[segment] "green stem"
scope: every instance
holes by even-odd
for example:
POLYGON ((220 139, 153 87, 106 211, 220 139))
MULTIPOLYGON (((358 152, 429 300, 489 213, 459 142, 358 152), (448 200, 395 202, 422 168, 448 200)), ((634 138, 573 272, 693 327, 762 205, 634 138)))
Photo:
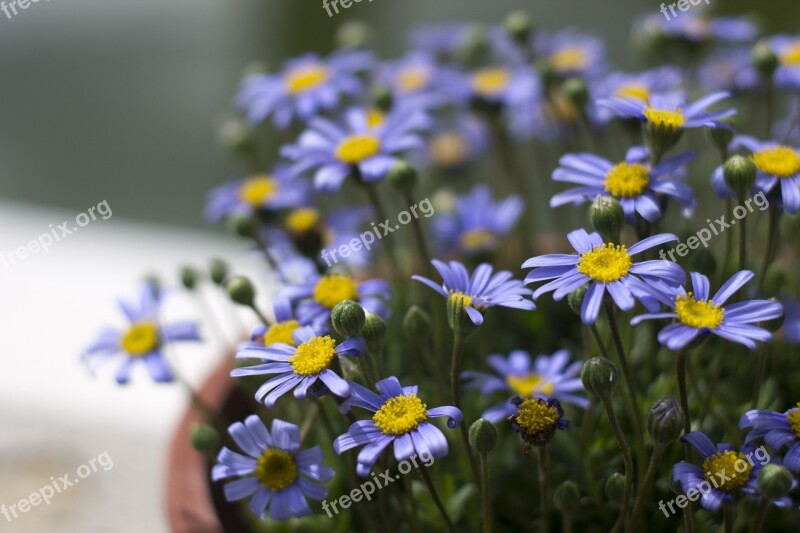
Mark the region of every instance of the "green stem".
POLYGON ((456 533, 456 529, 436 488, 427 471, 427 467, 422 466, 418 470, 423 480, 427 486, 433 501, 444 521, 447 529, 452 533, 456 533))
POLYGON ((483 527, 483 533, 491 533, 491 512, 489 486, 489 476, 488 457, 486 453, 480 453, 481 485, 482 505, 483 527))
POLYGON ((758 507, 757 513, 755 518, 754 525, 753 529, 754 533, 762 533, 765 521, 766 515, 770 505, 770 501, 766 499, 762 499, 758 507))
POLYGON ((724 529, 725 533, 733 533, 734 517, 734 507, 731 505, 724 505, 724 529))
POLYGON ((640 486, 628 527, 629 533, 635 533, 639 516, 644 508, 644 503, 654 482, 656 471, 664 450, 663 446, 656 444, 653 449, 643 483, 640 486))
MULTIPOLYGON (((452 356, 451 361, 451 394, 454 406, 463 412, 461 403, 460 384, 460 377, 463 361, 463 354, 465 343, 465 336, 454 332, 454 339, 452 356)), ((464 446, 474 478, 475 482, 479 483, 480 476, 478 467, 472 452, 469 442, 468 430, 465 419, 459 426, 462 442, 464 446)))
POLYGON ((779 237, 779 230, 780 210, 776 207, 770 205, 769 216, 768 235, 767 244, 758 284, 759 292, 763 292, 763 288, 768 268, 774 260, 777 248, 777 244, 779 237))
MULTIPOLYGON (((739 255, 738 270, 744 270, 746 265, 746 260, 747 250, 746 246, 747 234, 747 229, 746 216, 738 220, 740 224, 739 243, 739 255)), ((744 204, 745 197, 740 195, 739 200, 740 205, 744 204)))
POLYGON ((609 397, 601 397, 601 399, 614 434, 616 440, 622 452, 625 469, 625 480, 623 494, 620 503, 620 509, 618 517, 612 530, 612 533, 621 531, 626 521, 628 507, 629 507, 632 489, 633 467, 633 462, 630 449, 626 441, 613 408, 613 405, 609 397))
MULTIPOLYGON (((361 182, 374 209, 380 221, 388 220, 385 210, 378 194, 373 184, 361 182)), ((384 244, 389 260, 389 271, 393 280, 398 280, 398 260, 392 239, 390 238, 380 241, 384 244)))
MULTIPOLYGON (((688 396, 686 384, 686 370, 688 353, 688 349, 684 348, 678 353, 677 360, 677 369, 679 393, 681 408, 684 413, 684 434, 691 432, 691 421, 688 400, 688 396)), ((692 533, 694 529, 693 516, 690 505, 683 509, 686 533, 692 533)), ((691 447, 688 443, 684 443, 685 460, 691 463, 692 453, 691 447)))
POLYGON ((608 352, 597 328, 593 323, 589 328, 594 338, 594 339, 600 350, 602 355, 607 359, 610 359, 608 352))
POLYGON ((412 533, 418 533, 420 530, 417 507, 413 492, 411 477, 407 476, 403 476, 406 497, 409 502, 412 533))
POLYGON ((766 343, 759 348, 760 352, 757 372, 755 378, 753 394, 751 404, 751 409, 756 409, 757 407, 760 394, 761 384, 763 380, 766 369, 768 356, 768 349, 766 343))
POLYGON ((537 450, 539 462, 539 470, 538 474, 541 506, 542 526, 541 532, 547 532, 551 531, 550 522, 551 522, 550 515, 549 497, 547 491, 547 460, 545 446, 537 446, 537 450))
POLYGON ((256 304, 252 304, 248 306, 252 309, 259 319, 265 326, 269 327, 270 324, 268 320, 264 314, 254 305, 256 304))

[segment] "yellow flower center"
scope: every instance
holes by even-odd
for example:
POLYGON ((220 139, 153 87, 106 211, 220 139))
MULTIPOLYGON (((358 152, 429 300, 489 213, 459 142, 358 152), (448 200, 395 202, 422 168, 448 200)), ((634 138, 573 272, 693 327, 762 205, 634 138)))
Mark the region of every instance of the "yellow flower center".
POLYGON ((467 158, 469 152, 469 148, 465 139, 457 133, 451 132, 438 134, 430 140, 429 151, 433 160, 437 165, 446 167, 458 165, 464 162, 467 158))
POLYGON ((558 421, 560 417, 555 408, 548 405, 547 402, 538 398, 532 398, 524 401, 519 405, 515 420, 523 432, 532 435, 544 432, 550 430, 558 421))
POLYGON ((650 181, 648 168, 641 164, 637 163, 630 164, 623 162, 612 167, 606 175, 604 183, 605 190, 612 195, 619 198, 627 198, 636 197, 642 194, 646 189, 650 181))
POLYGON ((307 232, 315 227, 319 221, 320 218, 319 213, 316 209, 310 208, 301 208, 293 210, 287 217, 286 222, 286 227, 291 231, 295 233, 303 233, 307 232))
POLYGON ((271 490, 276 491, 281 491, 294 483, 298 476, 297 466, 294 457, 287 452, 277 449, 266 449, 258 460, 255 475, 261 481, 262 485, 271 490))
POLYGON ((356 164, 379 153, 381 145, 379 138, 369 135, 362 135, 352 135, 343 140, 336 149, 336 158, 345 163, 352 164, 356 164))
POLYGON ((141 356, 151 352, 159 345, 159 339, 158 328, 153 322, 141 322, 131 326, 123 336, 121 341, 122 347, 130 356, 141 356))
POLYGON ((320 337, 314 337, 298 346, 294 355, 287 360, 292 366, 294 373, 298 375, 305 376, 316 375, 328 368, 336 355, 335 348, 335 341, 329 336, 324 336, 320 337))
POLYGON ((609 283, 618 280, 627 275, 632 265, 632 260, 624 245, 618 245, 606 243, 601 246, 595 246, 593 250, 585 253, 581 257, 577 267, 579 271, 594 280, 603 283, 609 283))
POLYGON ((709 300, 696 300, 691 292, 685 295, 681 295, 676 298, 675 307, 675 311, 680 322, 685 325, 696 328, 705 328, 712 329, 718 326, 722 323, 724 315, 724 310, 720 305, 716 305, 709 300))
POLYGON ((765 149, 755 152, 752 156, 754 162, 756 166, 761 172, 780 178, 785 178, 792 177, 800 173, 800 154, 795 150, 786 146, 782 145, 765 149))
POLYGON ((465 294, 462 292, 451 292, 449 297, 452 302, 457 303, 461 303, 464 307, 468 307, 472 305, 473 297, 465 294))
POLYGON ((253 207, 259 207, 267 200, 277 192, 279 188, 278 184, 275 180, 268 176, 258 176, 250 179, 244 182, 239 191, 239 195, 241 200, 253 207))
POLYGON ((706 479, 716 485, 722 490, 729 492, 736 490, 748 482, 752 468, 744 453, 728 450, 730 451, 718 452, 706 459, 703 464, 706 479), (744 470, 740 471, 736 469, 736 465, 741 462, 746 465, 744 470))
POLYGON ((625 98, 637 99, 643 102, 648 102, 650 97, 650 91, 648 87, 642 84, 633 83, 620 86, 615 92, 617 96, 625 98))
POLYGON ((388 399, 375 414, 373 418, 376 427, 382 431, 385 435, 392 435, 397 436, 405 434, 415 429, 428 418, 426 405, 422 401, 416 394, 411 394, 404 396, 399 396, 388 399))
POLYGON ((789 423, 792 429, 799 439, 800 437, 800 401, 796 408, 789 410, 786 416, 789 423))
POLYGON ((323 306, 331 309, 344 300, 348 299, 355 300, 358 295, 358 285, 353 279, 347 276, 339 274, 329 274, 322 277, 316 284, 313 291, 313 299, 318 303, 323 306))
POLYGON ((417 68, 409 68, 402 71, 397 78, 397 85, 400 90, 404 92, 416 92, 424 88, 427 84, 429 80, 428 74, 425 70, 417 68))
POLYGON ((475 229, 464 232, 459 238, 460 243, 462 247, 471 250, 484 247, 491 243, 494 239, 494 234, 488 230, 482 229, 475 229))
POLYGON ((682 111, 680 109, 672 110, 660 110, 649 107, 644 110, 644 114, 647 121, 650 124, 670 129, 677 129, 684 125, 686 121, 682 111))
POLYGON ((476 93, 483 96, 491 96, 495 95, 506 88, 510 81, 511 77, 507 69, 500 68, 486 68, 474 73, 472 77, 472 86, 476 93))
POLYGON ((546 396, 551 396, 554 392, 554 384, 544 381, 543 377, 538 374, 532 372, 522 376, 510 375, 505 379, 508 385, 516 395, 524 397, 531 397, 534 393, 539 392, 546 396))
POLYGON ((582 48, 578 47, 566 47, 557 51, 551 56, 550 61, 553 68, 558 72, 567 72, 584 69, 588 60, 582 48))
POLYGON ((328 77, 328 71, 326 67, 319 65, 313 65, 297 69, 287 74, 284 80, 289 94, 299 94, 314 88, 323 83, 328 77))
POLYGON ((792 44, 786 48, 780 56, 780 63, 791 66, 796 66, 800 65, 800 41, 797 41, 792 44))
POLYGON ((294 346, 294 343, 292 335, 293 332, 301 328, 300 323, 296 320, 292 319, 285 321, 276 323, 270 327, 264 336, 264 345, 269 346, 276 343, 285 343, 294 346))
POLYGON ((378 109, 372 109, 368 110, 366 114, 368 128, 375 128, 382 125, 385 122, 386 116, 384 112, 378 109))

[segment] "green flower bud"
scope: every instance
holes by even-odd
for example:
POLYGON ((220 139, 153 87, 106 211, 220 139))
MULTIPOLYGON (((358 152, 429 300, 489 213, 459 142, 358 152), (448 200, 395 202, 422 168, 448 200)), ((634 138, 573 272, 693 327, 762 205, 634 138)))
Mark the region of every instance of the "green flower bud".
POLYGON ((481 418, 472 424, 469 429, 469 442, 472 448, 479 454, 485 454, 491 452, 496 445, 497 437, 497 432, 494 424, 485 419, 481 418))
POLYGON ((372 31, 370 27, 366 22, 357 20, 351 20, 341 25, 336 32, 336 43, 340 46, 346 48, 352 48, 359 49, 367 47, 372 35, 372 31))
POLYGON ((378 354, 382 353, 384 348, 387 334, 387 327, 385 321, 379 316, 375 314, 367 312, 362 334, 366 341, 366 346, 368 351, 373 354, 378 354))
POLYGON ((620 203, 614 198, 597 195, 590 207, 589 212, 589 217, 592 227, 598 232, 605 242, 616 243, 620 243, 620 235, 625 225, 625 213, 620 203))
MULTIPOLYGON (((735 130, 722 127, 717 128, 704 128, 704 134, 707 141, 712 145, 716 147, 719 152, 727 157, 728 147, 735 135, 735 130)), ((734 123, 733 117, 726 117, 719 120, 721 122, 733 127, 734 123)))
POLYGON ((255 141, 252 130, 245 121, 237 118, 233 118, 224 122, 219 130, 219 141, 225 147, 235 152, 246 152, 252 148, 255 141))
POLYGON ((578 487, 575 482, 568 480, 559 485, 556 489, 553 496, 554 505, 557 510, 562 513, 570 513, 576 510, 580 501, 580 496, 578 487))
POLYGON ((792 487, 793 476, 785 467, 773 464, 766 464, 759 473, 757 479, 757 485, 760 495, 764 498, 771 501, 779 499, 787 495, 790 491, 792 487))
POLYGON ((759 72, 764 78, 771 78, 773 74, 779 65, 779 60, 767 42, 759 41, 752 47, 750 55, 751 63, 759 72))
POLYGON ((180 268, 180 277, 182 285, 188 290, 193 290, 196 286, 197 281, 198 277, 198 271, 192 267, 187 266, 180 268))
POLYGON ((418 178, 418 173, 416 169, 405 161, 399 161, 390 168, 386 176, 387 183, 394 188, 406 194, 410 194, 416 185, 418 178))
POLYGON ((242 78, 270 73, 272 70, 272 66, 270 62, 263 60, 257 60, 251 62, 246 65, 242 71, 242 78))
POLYGON ((251 307, 254 305, 255 297, 255 289, 250 280, 243 276, 236 276, 228 281, 226 285, 226 289, 232 301, 241 305, 251 307))
POLYGON ((345 338, 360 337, 362 334, 366 320, 366 315, 364 310, 361 305, 354 301, 350 300, 344 300, 338 304, 332 309, 331 316, 331 320, 334 330, 345 338))
POLYGON ((625 480, 625 476, 619 473, 613 473, 608 479, 605 486, 605 495, 612 503, 620 503, 624 494, 625 480))
POLYGON ((572 104, 574 104, 577 109, 584 110, 590 96, 588 86, 585 80, 581 78, 574 77, 568 79, 563 83, 562 90, 564 94, 572 104))
POLYGON ((656 161, 660 161, 666 153, 678 143, 683 133, 683 129, 676 125, 660 123, 646 122, 643 126, 643 138, 646 145, 650 149, 652 156, 656 161))
POLYGON ((509 36, 520 44, 527 44, 531 36, 533 29, 533 25, 529 15, 522 11, 513 11, 505 18, 505 27, 509 36))
POLYGON ((490 48, 487 29, 482 24, 474 24, 469 30, 463 47, 460 53, 461 58, 464 63, 473 65, 479 63, 487 54, 490 48))
POLYGON ((370 92, 370 98, 374 106, 381 111, 386 112, 392 108, 393 104, 393 98, 392 94, 388 88, 381 86, 375 86, 370 92))
POLYGON ((558 77, 556 72, 554 68, 549 63, 545 62, 540 62, 536 67, 538 74, 542 82, 542 85, 546 88, 551 88, 556 81, 558 77))
POLYGON ((664 397, 656 402, 650 407, 647 422, 647 429, 651 437, 656 444, 662 446, 667 446, 676 440, 682 433, 685 421, 684 414, 673 397, 664 397))
POLYGON ((231 216, 228 220, 228 226, 232 232, 242 237, 249 238, 253 238, 256 236, 258 228, 258 222, 256 216, 251 214, 237 214, 231 216))
POLYGON ((191 429, 190 437, 193 448, 199 452, 207 456, 212 457, 217 454, 219 450, 221 439, 219 434, 216 429, 209 425, 200 423, 195 423, 191 429))
POLYGON ((432 330, 431 319, 428 313, 418 306, 413 304, 408 310, 403 320, 403 326, 406 336, 411 339, 422 340, 427 339, 431 336, 432 330))
POLYGON ((584 297, 588 289, 588 284, 584 284, 573 291, 569 294, 567 299, 569 305, 572 310, 576 315, 580 316, 584 297))
POLYGON ((689 271, 697 272, 705 275, 710 278, 715 274, 717 266, 716 260, 713 254, 707 249, 700 249, 690 256, 688 265, 689 267, 689 271))
POLYGON ((217 258, 213 258, 210 263, 209 272, 210 277, 213 283, 220 286, 223 284, 228 275, 229 269, 227 264, 224 260, 217 258))
POLYGON ((468 315, 464 303, 463 297, 455 297, 451 296, 447 298, 447 313, 448 323, 452 331, 456 334, 465 337, 472 333, 477 327, 468 315))
POLYGON ((617 372, 615 365, 607 359, 598 357, 593 357, 584 363, 581 373, 581 380, 585 389, 592 394, 600 398, 607 398, 614 393, 618 385, 617 372))
POLYGON ((735 155, 728 159, 723 166, 723 174, 726 185, 740 197, 745 197, 753 186, 755 184, 757 169, 754 161, 750 158, 739 155, 735 155))

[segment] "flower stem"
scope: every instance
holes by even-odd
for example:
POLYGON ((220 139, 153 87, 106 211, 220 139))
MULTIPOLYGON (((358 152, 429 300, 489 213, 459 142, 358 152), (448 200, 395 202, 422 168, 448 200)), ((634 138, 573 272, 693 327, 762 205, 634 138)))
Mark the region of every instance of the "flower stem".
POLYGON ((491 513, 489 487, 489 476, 488 457, 486 453, 481 453, 480 456, 481 482, 482 506, 483 526, 483 533, 491 533, 491 513))
MULTIPOLYGON (((679 393, 681 408, 684 413, 684 434, 691 432, 691 420, 688 402, 688 397, 686 383, 686 370, 689 348, 684 348, 678 353, 677 360, 677 370, 679 393)), ((687 506, 683 511, 685 524, 685 529, 686 533, 692 533, 694 529, 693 516, 691 506, 687 506)), ((690 463, 692 454, 691 447, 688 443, 684 443, 685 460, 690 463)))
MULTIPOLYGON (((738 270, 744 270, 746 265, 746 258, 747 250, 746 248, 747 232, 746 216, 738 220, 740 224, 739 243, 739 255, 738 270)), ((745 197, 740 195, 739 200, 740 204, 744 204, 745 197)))
POLYGON ((437 490, 427 471, 427 467, 423 466, 418 469, 422 478, 429 490, 432 500, 440 513, 446 525, 447 530, 452 533, 456 533, 455 527, 437 490))
POLYGON ((612 530, 612 533, 620 532, 625 523, 631 496, 632 489, 633 467, 633 462, 630 449, 623 434, 613 408, 613 405, 609 397, 601 397, 601 399, 614 434, 616 440, 622 452, 625 469, 625 480, 623 494, 620 503, 620 509, 618 517, 612 530))
POLYGON ((757 407, 760 394, 761 384, 763 380, 767 364, 768 354, 768 345, 764 344, 760 348, 759 360, 756 374, 752 399, 751 404, 751 409, 756 409, 757 407))
POLYGON ((269 327, 269 325, 270 325, 268 320, 265 316, 255 305, 256 304, 253 304, 249 306, 252 309, 259 319, 265 326, 269 327))
POLYGON ((725 533, 733 533, 734 515, 734 507, 731 505, 724 505, 724 529, 725 533))
MULTIPOLYGON (((453 399, 453 405, 464 413, 461 403, 460 386, 459 382, 463 360, 463 354, 465 342, 465 336, 461 334, 455 333, 451 363, 451 395, 453 399)), ((468 430, 464 420, 459 426, 460 432, 465 449, 476 483, 479 483, 480 475, 469 442, 468 430)))
POLYGON ((780 209, 774 206, 770 206, 767 244, 758 284, 759 292, 762 292, 768 268, 774 260, 777 248, 777 243, 779 239, 779 231, 780 209))
POLYGON ((540 531, 547 532, 551 531, 550 522, 550 512, 549 499, 547 491, 547 460, 545 446, 537 446, 539 468, 538 477, 539 481, 541 508, 542 524, 542 530, 540 531))
POLYGON ((643 483, 640 486, 638 493, 628 526, 629 533, 635 533, 638 519, 644 507, 644 503, 654 482, 656 471, 664 450, 663 446, 656 444, 653 449, 643 483))
POLYGON ((762 499, 758 507, 758 508, 754 523, 753 530, 756 533, 762 533, 767 512, 769 508, 770 501, 766 499, 762 499))
POLYGON ((591 326, 588 326, 602 354, 606 359, 610 359, 608 352, 603 342, 596 325, 592 324, 591 326))

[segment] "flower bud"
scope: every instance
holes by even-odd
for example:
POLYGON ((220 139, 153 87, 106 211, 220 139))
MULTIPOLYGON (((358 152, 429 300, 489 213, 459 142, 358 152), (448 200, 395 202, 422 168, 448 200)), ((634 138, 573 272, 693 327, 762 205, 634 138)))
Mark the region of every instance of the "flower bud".
POLYGON ((362 334, 366 320, 366 315, 364 310, 361 305, 354 301, 348 299, 341 302, 332 309, 331 316, 331 320, 334 330, 345 338, 360 337, 362 334))
POLYGON ((209 425, 200 423, 196 423, 192 426, 190 435, 193 448, 199 452, 207 456, 213 457, 219 450, 221 440, 219 434, 216 429, 209 425))
POLYGON ((428 339, 432 332, 431 319, 427 312, 418 306, 413 304, 408 310, 403 320, 403 326, 406 336, 411 339, 420 340, 428 339))
POLYGON ((620 235, 625 225, 625 213, 620 203, 614 198, 597 195, 590 207, 589 212, 589 217, 591 225, 602 237, 604 242, 615 243, 619 243, 620 239, 620 235))
POLYGON ((232 232, 242 237, 249 238, 253 238, 256 236, 258 227, 258 222, 255 215, 249 214, 234 214, 228 220, 228 226, 232 232))
POLYGON ((716 260, 713 254, 707 249, 701 249, 692 254, 689 260, 688 266, 690 271, 700 273, 710 278, 714 276, 717 266, 716 260))
POLYGON ((588 289, 588 284, 584 284, 573 291, 569 294, 567 299, 569 305, 571 309, 576 315, 580 316, 584 297, 588 289))
POLYGON ((486 27, 480 24, 474 24, 468 31, 463 47, 460 53, 461 58, 464 63, 473 65, 478 63, 486 56, 490 49, 489 37, 486 27))
POLYGON ((220 143, 225 147, 235 152, 240 152, 245 153, 252 148, 256 142, 252 130, 245 121, 237 118, 232 118, 224 122, 220 128, 218 136, 220 143))
POLYGON ((497 432, 494 424, 485 419, 481 418, 472 424, 469 429, 469 442, 472 448, 479 454, 485 454, 491 452, 496 445, 497 437, 497 432))
POLYGON ((567 99, 579 110, 584 110, 590 96, 588 86, 584 79, 576 77, 567 79, 563 84, 562 90, 567 99))
POLYGON ((265 60, 255 60, 245 65, 244 69, 243 69, 241 74, 242 78, 247 78, 251 76, 256 76, 270 73, 273 69, 273 65, 269 62, 265 60))
POLYGON ((213 258, 210 263, 209 272, 210 277, 213 283, 220 286, 223 284, 228 274, 229 270, 227 263, 223 260, 219 258, 213 258))
POLYGON ((387 112, 393 107, 393 96, 388 88, 381 86, 375 86, 370 92, 370 98, 375 108, 379 109, 380 111, 387 112))
POLYGON ((792 488, 793 476, 785 467, 774 464, 766 464, 759 473, 757 479, 757 487, 760 494, 763 498, 772 501, 777 500, 787 495, 792 488))
POLYGON ((681 138, 684 130, 679 126, 671 124, 661 123, 646 122, 643 127, 643 137, 646 145, 649 149, 655 161, 660 161, 666 153, 678 143, 681 138))
POLYGON ((456 334, 465 337, 472 333, 477 327, 471 320, 466 311, 463 298, 459 297, 449 297, 447 300, 447 313, 448 323, 452 331, 456 334))
POLYGON ((180 268, 180 277, 182 285, 188 290, 193 290, 196 286, 197 281, 198 277, 198 271, 192 267, 187 266, 180 268))
POLYGON ((727 155, 728 151, 728 147, 736 133, 733 128, 734 122, 733 117, 726 117, 719 120, 722 123, 727 124, 730 128, 721 127, 715 128, 704 128, 704 134, 706 139, 711 145, 715 146, 720 153, 727 155))
POLYGON ((666 446, 677 440, 682 433, 685 421, 684 414, 673 397, 665 397, 655 402, 650 408, 647 423, 647 429, 651 437, 656 444, 662 446, 666 446))
POLYGON ((405 194, 410 194, 416 185, 418 177, 418 173, 416 169, 405 161, 399 161, 390 168, 386 176, 386 179, 389 185, 405 194))
POLYGON ((755 184, 757 169, 754 161, 750 158, 739 155, 736 155, 729 158, 723 165, 723 174, 726 185, 740 197, 745 197, 753 186, 755 184))
POLYGON ((255 289, 250 280, 243 276, 236 276, 228 281, 226 285, 226 289, 232 301, 241 305, 251 307, 254 305, 255 295, 255 289))
POLYGON ((339 27, 336 33, 336 42, 340 47, 358 49, 365 48, 371 39, 372 31, 370 27, 366 22, 357 20, 352 20, 346 22, 339 27))
POLYGON ((612 503, 620 503, 624 494, 625 480, 625 476, 619 473, 613 473, 608 479, 605 486, 605 495, 612 503))
POLYGON ((606 358, 594 357, 584 363, 581 373, 581 380, 585 389, 592 394, 600 398, 607 398, 614 393, 618 385, 617 372, 614 364, 606 358))
POLYGON ((529 15, 522 11, 513 11, 505 18, 505 28, 509 36, 520 44, 527 44, 531 36, 533 29, 533 25, 529 15))
POLYGON ((554 505, 557 510, 562 513, 570 513, 576 510, 580 501, 579 489, 575 482, 568 480, 559 485, 556 489, 553 496, 554 505))
POLYGON ((751 50, 750 57, 751 63, 759 72, 763 77, 768 79, 772 77, 773 74, 779 65, 779 60, 767 42, 760 41, 755 44, 751 50))
POLYGON ((378 354, 382 353, 385 344, 387 333, 387 327, 385 321, 379 316, 375 314, 367 312, 364 326, 362 331, 362 335, 366 341, 366 346, 368 351, 373 354, 378 354))

